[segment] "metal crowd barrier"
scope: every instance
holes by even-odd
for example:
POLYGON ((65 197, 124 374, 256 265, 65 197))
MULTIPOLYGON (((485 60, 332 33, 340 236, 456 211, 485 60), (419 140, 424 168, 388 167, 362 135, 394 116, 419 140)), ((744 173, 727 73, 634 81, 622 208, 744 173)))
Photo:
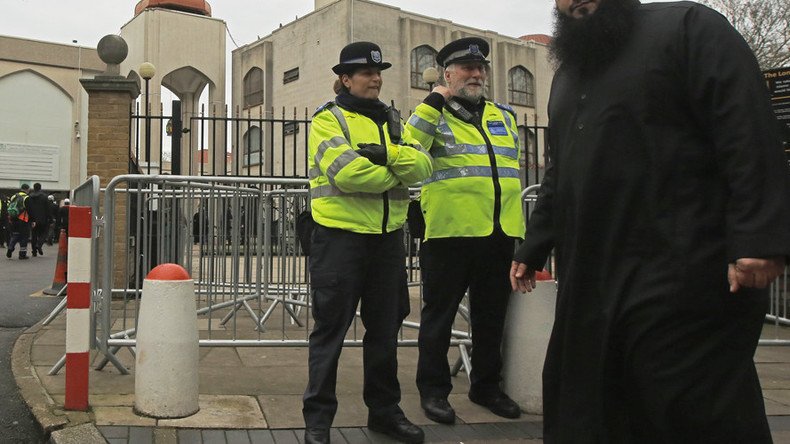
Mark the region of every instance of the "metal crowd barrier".
MULTIPOLYGON (((143 280, 149 271, 161 262, 181 264, 195 280, 200 332, 200 345, 208 347, 306 347, 311 329, 308 259, 299 244, 296 227, 297 216, 309 207, 308 180, 240 177, 173 176, 124 175, 114 178, 107 186, 104 197, 104 230, 102 234, 102 272, 97 347, 110 357, 123 347, 134 353, 136 327, 143 280)), ((399 339, 399 346, 416 346, 422 297, 418 252, 420 243, 409 235, 405 226, 406 264, 409 278, 411 313, 404 322, 399 339)), ((462 348, 458 367, 471 368, 466 351, 471 345, 468 311, 462 305, 452 333, 452 345, 462 348)), ((346 346, 362 346, 362 323, 355 320, 345 342, 346 346)), ((105 357, 96 368, 102 369, 113 358, 105 357)))

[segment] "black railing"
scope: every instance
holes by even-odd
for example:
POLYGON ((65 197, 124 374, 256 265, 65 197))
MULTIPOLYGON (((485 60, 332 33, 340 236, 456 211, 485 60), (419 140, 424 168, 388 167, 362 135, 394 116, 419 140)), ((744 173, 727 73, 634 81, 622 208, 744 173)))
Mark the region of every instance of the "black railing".
MULTIPOLYGON (((287 113, 285 108, 279 110, 277 118, 274 110, 261 107, 238 110, 230 117, 226 106, 220 111, 215 106, 208 112, 202 106, 198 115, 189 117, 182 125, 179 112, 163 116, 161 104, 158 112, 140 113, 139 105, 131 111, 130 124, 132 143, 130 150, 130 173, 289 178, 306 178, 308 170, 308 138, 310 123, 310 114, 307 108, 300 114, 295 107, 287 113), (151 161, 145 158, 146 124, 151 131, 151 161)), ((520 163, 523 187, 541 182, 547 161, 548 128, 529 121, 529 116, 524 114, 518 124, 522 156, 520 163)), ((174 110, 181 104, 174 101, 174 110)), ((411 114, 403 113, 404 121, 411 114)))

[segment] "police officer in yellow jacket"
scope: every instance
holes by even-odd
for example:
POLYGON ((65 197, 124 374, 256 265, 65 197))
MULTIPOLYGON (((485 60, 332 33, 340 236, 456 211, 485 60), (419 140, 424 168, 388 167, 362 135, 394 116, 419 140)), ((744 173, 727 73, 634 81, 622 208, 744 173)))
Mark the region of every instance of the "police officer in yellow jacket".
POLYGON ((363 398, 369 410, 368 428, 405 442, 423 442, 423 431, 410 422, 399 407, 400 388, 397 376, 397 336, 402 321, 409 312, 403 231, 409 197, 407 185, 427 179, 433 171, 430 156, 403 128, 399 114, 378 100, 382 84, 381 71, 392 65, 383 61, 380 48, 372 42, 357 42, 346 46, 340 53, 340 63, 332 68, 343 85, 335 100, 321 107, 313 117, 309 138, 310 191, 312 216, 316 223, 312 236, 310 264, 314 326, 309 342, 309 382, 304 396, 305 442, 329 442, 329 430, 338 407, 335 392, 338 360, 346 333, 355 315, 357 304, 361 301, 361 317, 366 330, 363 342, 364 384, 363 398))
POLYGON ((460 302, 468 288, 473 343, 470 400, 488 408, 495 414, 509 418, 520 417, 520 408, 500 389, 502 361, 500 350, 504 319, 510 293, 509 269, 516 238, 524 238, 524 223, 520 199, 519 144, 515 115, 509 107, 485 100, 483 94, 488 73, 488 43, 481 38, 471 37, 451 42, 439 51, 436 61, 444 68, 445 85, 436 86, 408 120, 407 129, 433 156, 434 175, 423 183, 421 201, 426 227, 421 263, 424 288, 424 305, 421 316, 417 380, 422 406, 428 418, 441 423, 454 423, 456 414, 447 399, 452 387, 447 357, 452 325, 460 302))

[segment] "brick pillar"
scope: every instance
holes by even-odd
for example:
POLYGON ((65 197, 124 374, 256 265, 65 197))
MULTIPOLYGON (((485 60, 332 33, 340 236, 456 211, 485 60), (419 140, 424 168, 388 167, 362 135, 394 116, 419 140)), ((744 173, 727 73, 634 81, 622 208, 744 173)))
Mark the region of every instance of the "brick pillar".
MULTIPOLYGON (((80 80, 89 97, 88 119, 87 176, 98 175, 102 189, 116 176, 128 174, 131 148, 130 119, 131 104, 140 94, 140 88, 137 81, 118 76, 98 76, 93 79, 84 79, 80 80)), ((127 241, 124 236, 124 227, 127 223, 125 200, 121 194, 115 205, 115 211, 113 279, 113 288, 125 288, 124 273, 127 261, 125 257, 127 241)), ((99 273, 104 273, 102 258, 104 254, 103 239, 100 248, 99 273)), ((104 194, 100 202, 101 214, 105 215, 104 202, 104 194)))

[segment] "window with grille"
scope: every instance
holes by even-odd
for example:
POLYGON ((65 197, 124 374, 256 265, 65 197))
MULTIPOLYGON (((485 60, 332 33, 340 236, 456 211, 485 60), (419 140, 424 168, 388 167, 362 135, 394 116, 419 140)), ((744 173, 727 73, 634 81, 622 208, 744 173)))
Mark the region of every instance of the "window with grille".
POLYGON ((259 68, 252 68, 245 76, 243 81, 244 83, 244 107, 247 108, 263 104, 264 99, 263 92, 263 71, 259 68))
POLYGON ((283 79, 283 84, 285 84, 298 80, 299 76, 299 69, 298 67, 284 72, 283 79))
POLYGON ((527 69, 521 66, 517 66, 509 70, 508 77, 508 85, 509 103, 517 105, 535 107, 534 77, 527 69))
POLYGON ((261 163, 262 145, 262 134, 261 129, 257 126, 251 126, 245 134, 243 138, 244 148, 244 152, 243 161, 245 165, 252 165, 261 163))
POLYGON ((435 67, 438 69, 435 59, 438 52, 426 44, 416 48, 411 51, 411 87, 419 89, 428 90, 429 86, 423 79, 422 74, 425 69, 429 67, 435 67))

